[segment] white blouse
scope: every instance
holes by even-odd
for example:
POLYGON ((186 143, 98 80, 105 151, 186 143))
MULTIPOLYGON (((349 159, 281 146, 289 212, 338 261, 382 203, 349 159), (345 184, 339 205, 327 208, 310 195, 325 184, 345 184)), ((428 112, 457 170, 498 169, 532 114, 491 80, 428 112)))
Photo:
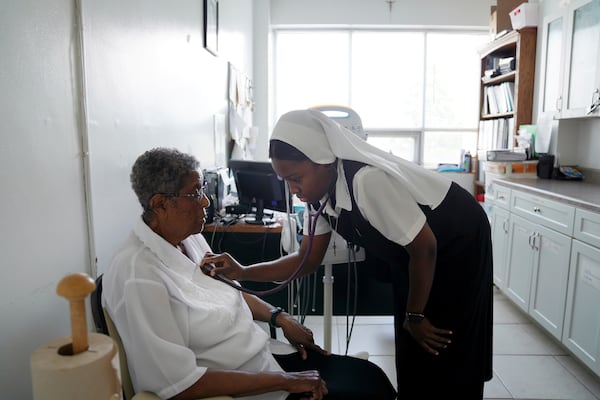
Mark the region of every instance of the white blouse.
MULTIPOLYGON (((122 339, 127 355, 132 382, 136 391, 148 390, 163 398, 169 398, 190 387, 210 368, 250 371, 283 371, 272 356, 269 346, 269 335, 253 321, 252 313, 240 292, 202 273, 198 265, 203 256, 210 249, 202 234, 189 236, 183 243, 190 259, 154 232, 141 219, 124 244, 117 252, 103 278, 103 304, 113 319, 122 339)), ((289 393, 280 391, 257 396, 245 397, 243 399, 285 399, 289 393)))
MULTIPOLYGON (((383 235, 392 241, 404 246, 412 242, 425 224, 426 219, 417 202, 408 189, 403 186, 386 172, 381 169, 371 166, 365 166, 356 173, 352 181, 355 200, 363 217, 383 235)), ((342 209, 351 210, 352 206, 350 195, 342 165, 342 161, 338 159, 338 176, 335 189, 336 199, 336 206, 334 210, 329 202, 325 210, 327 214, 335 217, 339 215, 342 209)), ((423 170, 421 185, 429 185, 433 188, 439 187, 439 175, 430 178, 430 174, 436 174, 436 172, 423 170)), ((326 216, 322 216, 317 219, 315 234, 324 234, 332 230, 326 216)), ((436 194, 436 198, 441 199, 446 196, 450 183, 446 187, 442 186, 436 194)), ((309 212, 305 209, 304 218, 304 234, 308 236, 308 224, 309 212)))

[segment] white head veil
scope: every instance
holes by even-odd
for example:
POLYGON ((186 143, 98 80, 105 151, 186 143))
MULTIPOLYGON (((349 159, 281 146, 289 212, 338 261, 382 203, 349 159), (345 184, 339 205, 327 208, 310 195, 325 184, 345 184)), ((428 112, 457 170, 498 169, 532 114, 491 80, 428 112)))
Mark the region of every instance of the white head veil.
POLYGON ((408 161, 388 153, 368 144, 356 135, 319 111, 309 109, 291 111, 281 116, 273 130, 271 138, 285 142, 296 148, 303 153, 312 161, 318 164, 326 164, 333 163, 336 158, 361 162, 384 170, 393 177, 410 192, 418 203, 435 208, 441 203, 450 186, 451 181, 436 172, 428 170, 408 161))

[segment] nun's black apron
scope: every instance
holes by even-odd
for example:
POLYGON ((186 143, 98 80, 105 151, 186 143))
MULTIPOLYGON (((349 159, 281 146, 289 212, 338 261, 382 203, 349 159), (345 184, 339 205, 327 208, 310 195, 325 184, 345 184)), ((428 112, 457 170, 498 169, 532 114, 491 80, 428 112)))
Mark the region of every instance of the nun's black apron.
MULTIPOLYGON (((419 205, 437 239, 437 255, 434 279, 429 298, 424 313, 435 327, 453 330, 452 343, 437 356, 427 353, 402 326, 405 314, 408 289, 408 254, 402 246, 389 240, 367 222, 362 216, 355 201, 352 182, 355 173, 366 164, 344 160, 343 165, 352 202, 352 211, 342 210, 337 222, 329 221, 347 241, 365 248, 370 268, 389 268, 395 299, 394 309, 396 364, 399 398, 427 398, 427 394, 449 395, 453 391, 462 398, 481 398, 484 382, 492 378, 492 329, 493 321, 492 252, 490 226, 486 213, 471 194, 453 182, 443 202, 434 211, 427 206, 419 205)), ((392 214, 395 209, 381 211, 392 214)))

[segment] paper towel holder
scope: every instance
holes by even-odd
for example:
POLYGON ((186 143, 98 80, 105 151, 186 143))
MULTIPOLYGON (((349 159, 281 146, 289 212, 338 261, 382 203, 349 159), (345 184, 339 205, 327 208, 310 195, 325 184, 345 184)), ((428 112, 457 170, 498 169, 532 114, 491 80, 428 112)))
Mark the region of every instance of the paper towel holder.
POLYGON ((85 299, 96 287, 94 280, 85 273, 74 273, 64 277, 57 285, 56 292, 59 296, 64 297, 68 300, 70 308, 71 331, 72 335, 72 343, 61 346, 58 351, 59 354, 65 356, 76 355, 89 349, 86 321, 85 299))

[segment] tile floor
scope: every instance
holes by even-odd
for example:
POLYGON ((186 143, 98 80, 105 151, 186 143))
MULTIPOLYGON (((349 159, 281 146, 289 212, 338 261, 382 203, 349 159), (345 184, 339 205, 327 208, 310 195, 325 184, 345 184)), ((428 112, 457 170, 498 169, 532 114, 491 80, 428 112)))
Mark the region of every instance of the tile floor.
MULTIPOLYGON (((496 291, 494 302, 494 357, 493 362, 494 378, 485 384, 484 399, 514 399, 593 400, 600 399, 600 378, 594 375, 581 363, 573 357, 551 337, 547 335, 524 314, 511 303, 500 291, 496 291)), ((362 351, 369 352, 369 359, 383 368, 395 384, 393 324, 391 316, 362 316, 356 318, 347 354, 355 354, 362 351)), ((345 352, 346 316, 335 316, 332 331, 332 351, 341 354, 345 352)), ((305 325, 311 328, 318 343, 323 343, 323 317, 310 316, 305 319, 305 325)))

